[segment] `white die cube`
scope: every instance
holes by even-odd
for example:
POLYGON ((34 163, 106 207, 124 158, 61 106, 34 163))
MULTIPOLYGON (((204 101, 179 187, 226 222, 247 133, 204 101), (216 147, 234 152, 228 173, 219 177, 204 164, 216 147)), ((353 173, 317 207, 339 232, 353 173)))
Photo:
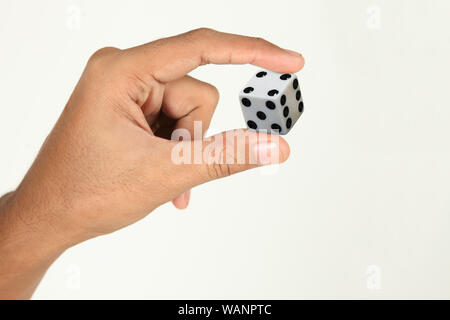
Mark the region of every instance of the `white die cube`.
POLYGON ((252 130, 269 132, 283 135, 289 132, 303 112, 303 100, 299 86, 298 79, 295 74, 280 74, 267 70, 263 70, 257 72, 240 92, 239 97, 244 117, 248 128, 252 130))

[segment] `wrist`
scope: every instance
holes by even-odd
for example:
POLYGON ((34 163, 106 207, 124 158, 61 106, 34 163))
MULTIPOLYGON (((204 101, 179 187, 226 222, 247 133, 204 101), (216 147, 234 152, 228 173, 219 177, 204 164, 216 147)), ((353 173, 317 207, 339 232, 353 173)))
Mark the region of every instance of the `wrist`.
POLYGON ((17 200, 15 192, 11 192, 0 198, 0 252, 14 252, 14 256, 18 259, 33 258, 36 260, 45 260, 60 255, 63 251, 69 247, 68 243, 63 242, 55 231, 51 229, 50 223, 41 220, 42 212, 32 212, 25 206, 17 200))
POLYGON ((14 193, 10 193, 0 198, 0 298, 10 299, 11 298, 29 298, 48 268, 56 259, 60 255, 64 252, 65 246, 55 240, 52 236, 51 232, 43 226, 26 220, 30 213, 19 210, 20 206, 17 205, 14 193))

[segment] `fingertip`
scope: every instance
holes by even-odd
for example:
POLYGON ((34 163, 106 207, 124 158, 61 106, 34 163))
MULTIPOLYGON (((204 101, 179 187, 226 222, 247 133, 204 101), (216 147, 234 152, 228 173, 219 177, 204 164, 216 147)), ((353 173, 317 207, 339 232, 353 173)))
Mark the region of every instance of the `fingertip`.
POLYGON ((293 72, 296 72, 300 70, 304 67, 305 63, 305 60, 302 54, 293 50, 285 49, 285 50, 289 55, 292 59, 292 66, 293 70, 296 70, 293 72))
POLYGON ((282 163, 286 161, 289 158, 290 154, 290 147, 288 143, 284 138, 280 137, 279 138, 279 157, 280 163, 282 163))
POLYGON ((172 202, 175 207, 180 210, 186 209, 188 206, 190 198, 190 190, 189 190, 185 192, 173 199, 172 202))
POLYGON ((304 67, 305 61, 304 57, 299 53, 291 50, 285 49, 280 50, 278 55, 271 55, 267 56, 264 60, 258 61, 261 63, 255 63, 261 66, 272 71, 280 73, 295 73, 299 71, 304 67))
POLYGON ((174 199, 173 198, 172 203, 176 209, 182 210, 186 208, 186 207, 178 197, 174 199))
POLYGON ((258 143, 253 147, 254 157, 258 160, 258 164, 261 165, 277 164, 285 162, 288 158, 290 153, 290 149, 289 145, 286 140, 277 134, 258 133, 258 143))

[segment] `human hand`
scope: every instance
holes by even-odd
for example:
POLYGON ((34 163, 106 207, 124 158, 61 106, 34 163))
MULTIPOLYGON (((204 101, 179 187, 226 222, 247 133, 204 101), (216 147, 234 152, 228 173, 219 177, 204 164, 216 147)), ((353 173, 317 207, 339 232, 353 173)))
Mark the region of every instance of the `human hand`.
MULTIPOLYGON (((124 50, 105 48, 98 51, 90 58, 85 70, 58 121, 42 147, 34 163, 16 191, 9 196, 6 214, 15 227, 11 229, 25 231, 30 241, 36 240, 37 251, 50 255, 90 238, 115 231, 141 219, 161 204, 173 199, 178 209, 187 206, 186 192, 191 188, 202 183, 261 165, 261 163, 249 163, 249 153, 267 151, 277 154, 279 163, 286 160, 290 149, 281 137, 243 131, 239 133, 260 138, 265 135, 266 140, 253 147, 246 139, 247 154, 245 163, 237 164, 202 163, 198 164, 175 164, 172 158, 173 147, 179 143, 195 148, 193 141, 170 141, 170 135, 174 129, 185 129, 194 135, 194 121, 201 121, 203 131, 207 129, 218 100, 218 92, 213 86, 190 77, 186 74, 202 64, 242 64, 249 63, 281 73, 293 73, 302 68, 304 61, 300 54, 280 48, 262 39, 222 33, 207 29, 199 29, 176 36, 159 40, 140 46, 124 50)), ((204 140, 200 144, 204 149, 210 142, 204 140)), ((229 150, 222 149, 221 153, 229 155, 229 150)))

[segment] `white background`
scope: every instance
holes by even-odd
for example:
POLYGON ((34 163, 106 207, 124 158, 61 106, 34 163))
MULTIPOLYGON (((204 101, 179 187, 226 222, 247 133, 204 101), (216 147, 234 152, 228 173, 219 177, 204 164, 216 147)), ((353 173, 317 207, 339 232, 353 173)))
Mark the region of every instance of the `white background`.
MULTIPOLYGON (((224 31, 264 37, 282 46, 302 52, 308 62, 299 75, 305 106, 305 113, 287 137, 291 147, 291 156, 288 162, 269 172, 254 170, 193 189, 190 207, 181 213, 168 204, 157 209, 141 222, 111 235, 91 240, 69 250, 52 266, 35 294, 35 298, 327 298, 450 298, 450 100, 449 96, 450 38, 450 1, 383 1, 379 0, 339 1, 105 1, 34 1, 0 0, 0 190, 3 194, 17 186, 62 110, 91 53, 102 46, 128 47, 203 26, 224 31)), ((236 95, 256 69, 250 66, 204 66, 192 74, 219 87, 221 98, 210 133, 245 126, 236 95)))

